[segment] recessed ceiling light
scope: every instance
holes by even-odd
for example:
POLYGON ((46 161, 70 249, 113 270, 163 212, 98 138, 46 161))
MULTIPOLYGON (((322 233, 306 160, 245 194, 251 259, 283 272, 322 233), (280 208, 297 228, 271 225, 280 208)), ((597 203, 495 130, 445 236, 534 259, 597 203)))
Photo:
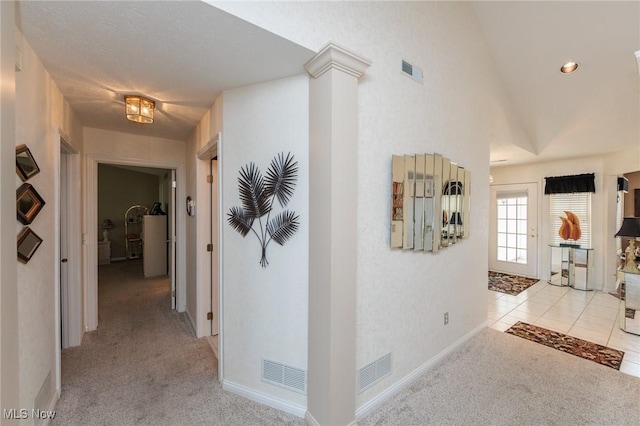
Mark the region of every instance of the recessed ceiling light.
POLYGON ((560 71, 564 74, 570 74, 576 71, 578 67, 578 63, 574 62, 566 62, 560 69, 560 71))

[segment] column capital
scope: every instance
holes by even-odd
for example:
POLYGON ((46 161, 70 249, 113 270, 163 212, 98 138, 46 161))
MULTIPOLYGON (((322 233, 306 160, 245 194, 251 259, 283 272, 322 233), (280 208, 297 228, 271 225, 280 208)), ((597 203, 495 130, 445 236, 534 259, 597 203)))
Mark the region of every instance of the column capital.
POLYGON ((336 69, 358 78, 362 76, 364 72, 371 64, 370 60, 334 43, 330 42, 321 49, 316 56, 307 62, 304 66, 308 73, 314 78, 318 78, 327 71, 331 69, 336 69))

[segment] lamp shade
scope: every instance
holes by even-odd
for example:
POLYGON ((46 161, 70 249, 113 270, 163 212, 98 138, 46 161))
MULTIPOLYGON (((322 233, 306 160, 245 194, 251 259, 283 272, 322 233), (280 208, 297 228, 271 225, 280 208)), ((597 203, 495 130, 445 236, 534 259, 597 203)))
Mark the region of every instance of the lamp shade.
POLYGON ((154 122, 154 114, 155 102, 140 96, 124 96, 125 104, 125 110, 127 119, 134 122, 138 123, 149 124, 154 122))
POLYGON ((450 224, 461 225, 463 224, 460 212, 453 212, 451 216, 450 224))
POLYGON ((111 219, 106 219, 103 221, 102 228, 105 229, 113 229, 115 226, 111 219))
POLYGON ((615 237, 629 237, 631 238, 640 237, 640 218, 634 217, 625 217, 623 220, 622 225, 618 232, 615 235, 615 237))

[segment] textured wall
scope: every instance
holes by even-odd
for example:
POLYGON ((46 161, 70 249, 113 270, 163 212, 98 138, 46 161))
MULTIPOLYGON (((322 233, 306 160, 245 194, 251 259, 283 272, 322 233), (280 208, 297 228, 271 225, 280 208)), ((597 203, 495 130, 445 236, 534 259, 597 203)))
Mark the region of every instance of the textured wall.
MULTIPOLYGON (((23 58, 23 69, 16 76, 16 144, 27 144, 42 171, 29 180, 46 202, 43 209, 30 226, 44 241, 28 264, 18 263, 18 290, 20 373, 20 395, 21 407, 31 407, 47 376, 51 371, 51 385, 55 384, 55 329, 60 326, 55 321, 55 282, 56 270, 55 258, 57 221, 55 195, 57 159, 57 146, 53 140, 53 128, 59 125, 79 151, 82 146, 82 134, 78 131, 79 124, 54 83, 27 42, 18 33, 16 43, 21 47, 23 58)), ((16 221, 16 236, 23 226, 16 221)), ((16 189, 21 183, 18 177, 14 175, 16 189)))
MULTIPOLYGON (((297 186, 287 208, 296 212, 300 217, 300 229, 283 247, 272 241, 267 252, 269 264, 265 269, 260 266, 261 248, 253 232, 244 238, 227 224, 223 225, 224 253, 224 337, 224 379, 306 407, 306 398, 302 395, 261 382, 261 357, 305 370, 307 366, 308 258, 308 197, 309 125, 308 118, 308 78, 304 75, 224 92, 223 115, 224 136, 221 163, 223 167, 223 221, 231 207, 240 205, 237 185, 240 168, 253 161, 264 176, 273 157, 280 152, 295 154, 299 169, 297 186)), ((276 202, 275 214, 283 210, 276 202)), ((259 230, 257 221, 254 225, 259 230)))
POLYGON ((508 112, 513 108, 502 84, 471 5, 457 2, 318 2, 274 3, 212 2, 213 4, 304 46, 317 50, 329 41, 334 41, 372 60, 372 64, 360 82, 359 97, 358 182, 344 182, 358 187, 357 348, 357 369, 389 352, 393 354, 393 374, 358 396, 358 406, 362 405, 430 360, 450 345, 486 321, 486 296, 489 145, 492 138, 503 139, 523 134, 508 112), (406 252, 389 248, 390 195, 390 168, 391 154, 439 152, 471 171, 471 238, 436 254, 406 252), (418 84, 400 73, 402 58, 424 69, 424 84, 418 84), (442 318, 445 311, 450 313, 451 323, 444 328, 442 318))

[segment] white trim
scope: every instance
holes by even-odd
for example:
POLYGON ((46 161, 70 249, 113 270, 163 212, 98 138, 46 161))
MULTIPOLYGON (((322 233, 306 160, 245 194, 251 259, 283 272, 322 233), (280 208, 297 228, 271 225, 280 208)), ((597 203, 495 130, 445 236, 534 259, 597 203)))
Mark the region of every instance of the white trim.
POLYGON ((212 138, 199 150, 197 154, 197 158, 201 160, 206 160, 210 161, 217 156, 218 142, 222 133, 218 133, 212 138))
POLYGON ((224 353, 223 349, 224 339, 224 322, 223 318, 224 300, 223 269, 224 265, 223 258, 224 260, 223 240, 224 236, 223 229, 224 218, 223 203, 223 169, 224 165, 222 160, 223 144, 222 132, 218 132, 217 148, 218 162, 217 166, 218 198, 218 276, 218 314, 219 318, 218 329, 218 352, 217 356, 218 362, 218 377, 221 384, 224 379, 224 353))
POLYGON ((320 426, 320 423, 314 418, 312 414, 307 411, 304 418, 306 424, 310 426, 320 426))
POLYGON ((67 346, 75 346, 80 345, 84 332, 83 327, 83 306, 80 298, 82 282, 81 255, 80 241, 81 237, 80 196, 80 157, 76 148, 70 142, 70 138, 56 125, 53 130, 54 165, 54 285, 55 369, 55 388, 57 396, 53 402, 54 406, 61 391, 61 359, 62 337, 61 330, 63 314, 68 325, 67 346), (67 308, 66 312, 61 312, 61 300, 60 265, 61 261, 60 244, 61 240, 60 217, 61 202, 60 173, 60 166, 62 159, 62 150, 67 156, 67 177, 65 181, 67 188, 67 204, 66 208, 68 221, 67 237, 68 241, 68 251, 67 256, 73 261, 68 264, 68 271, 67 308))
MULTIPOLYGON (((131 158, 110 154, 87 154, 85 164, 85 218, 84 222, 85 230, 85 306, 86 318, 85 327, 86 331, 96 330, 98 323, 97 266, 97 206, 97 181, 98 163, 149 167, 169 169, 175 169, 177 182, 176 195, 177 200, 183 198, 186 192, 185 183, 185 164, 166 161, 155 161, 142 158, 131 158)), ((177 252, 176 267, 179 271, 176 275, 176 308, 178 312, 184 312, 186 308, 186 235, 184 209, 176 209, 177 235, 177 252)))
POLYGON ((271 396, 239 384, 225 380, 222 383, 223 390, 228 391, 264 405, 280 410, 301 418, 306 418, 306 407, 286 401, 282 399, 271 396))
POLYGON ((448 357, 454 351, 488 327, 488 321, 485 321, 477 327, 472 330, 450 345, 434 357, 429 360, 391 386, 362 405, 356 411, 356 420, 361 419, 372 412, 398 393, 406 389, 415 381, 420 378, 423 374, 448 357))
POLYGON ((363 57, 350 50, 336 44, 337 43, 330 42, 321 49, 316 55, 303 66, 313 78, 318 78, 330 69, 337 69, 358 79, 363 75, 365 70, 371 65, 371 60, 363 57))
MULTIPOLYGON (((49 403, 47 411, 50 412, 54 412, 55 410, 56 405, 60 397, 60 392, 58 391, 53 394, 51 399, 49 403)), ((51 418, 46 417, 48 418, 45 418, 42 424, 42 426, 46 426, 50 424, 51 420, 51 418)))
POLYGON ((189 310, 188 309, 184 309, 186 310, 184 311, 186 315, 192 330, 194 334, 194 336, 197 336, 196 330, 195 323, 191 314, 189 310))

